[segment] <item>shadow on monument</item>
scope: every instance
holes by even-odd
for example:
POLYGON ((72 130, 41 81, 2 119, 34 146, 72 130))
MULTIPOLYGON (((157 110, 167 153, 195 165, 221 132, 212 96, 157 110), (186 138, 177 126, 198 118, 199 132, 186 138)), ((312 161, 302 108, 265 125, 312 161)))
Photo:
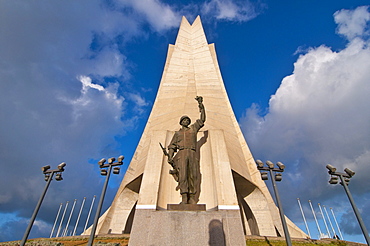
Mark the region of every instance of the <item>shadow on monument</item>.
POLYGON ((267 237, 266 236, 264 237, 267 244, 267 245, 272 246, 272 245, 267 237))
MULTIPOLYGON (((200 162, 200 148, 207 142, 208 136, 209 135, 208 130, 204 131, 203 132, 203 136, 197 142, 196 158, 197 158, 199 164, 200 162)), ((201 192, 201 187, 202 175, 200 172, 200 178, 199 176, 200 181, 196 188, 197 188, 198 191, 195 198, 197 203, 199 201, 199 197, 201 192)))
POLYGON ((213 219, 209 224, 209 245, 212 246, 226 246, 225 238, 225 234, 223 229, 223 225, 221 221, 216 219, 213 219))

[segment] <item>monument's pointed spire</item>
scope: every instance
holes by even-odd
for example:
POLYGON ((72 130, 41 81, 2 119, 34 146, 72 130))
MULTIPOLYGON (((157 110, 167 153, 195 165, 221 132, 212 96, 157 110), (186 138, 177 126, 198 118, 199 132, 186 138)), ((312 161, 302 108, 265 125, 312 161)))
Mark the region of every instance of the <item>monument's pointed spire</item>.
POLYGON ((191 25, 185 16, 182 16, 181 22, 180 24, 179 33, 181 29, 186 28, 191 26, 191 25))
MULTIPOLYGON (((113 233, 132 232, 130 242, 135 242, 140 236, 139 231, 158 233, 158 228, 151 228, 148 222, 144 222, 148 215, 154 221, 161 220, 155 216, 168 216, 158 211, 166 211, 167 205, 181 202, 181 196, 176 190, 177 183, 168 172, 170 167, 159 145, 160 141, 165 147, 169 144, 174 132, 179 129, 179 120, 181 116, 187 114, 193 121, 199 117, 199 111, 194 97, 203 95, 207 116, 207 120, 205 125, 198 134, 198 147, 200 151, 201 192, 199 197, 199 203, 206 204, 207 211, 230 211, 219 213, 219 218, 228 222, 229 234, 233 229, 236 236, 242 231, 246 234, 270 236, 284 235, 277 209, 267 188, 261 178, 251 153, 241 131, 230 104, 219 68, 214 45, 208 44, 199 15, 192 24, 183 16, 175 44, 169 46, 166 62, 156 98, 146 126, 131 162, 115 198, 111 206, 101 218, 98 227, 99 233, 113 233), (231 214, 239 219, 232 222, 228 220, 231 214), (148 211, 157 211, 158 213, 148 213, 148 211)), ((289 221, 290 231, 293 237, 305 237, 304 233, 289 221)), ((151 241, 141 241, 143 246, 151 241)), ((166 219, 166 223, 173 223, 166 219)), ((148 236, 148 240, 154 239, 148 236)))
MULTIPOLYGON (((199 33, 204 34, 203 28, 201 22, 200 16, 198 15, 194 21, 193 24, 190 24, 188 20, 187 20, 185 16, 183 16, 181 22, 177 38, 181 40, 181 38, 185 38, 185 40, 189 41, 193 39, 193 33, 199 33)), ((181 45, 179 44, 176 39, 175 45, 181 45)), ((188 43, 187 46, 190 47, 192 46, 188 43)), ((204 37, 206 36, 204 35, 203 35, 204 37)), ((204 40, 205 42, 207 41, 205 40, 204 40)))

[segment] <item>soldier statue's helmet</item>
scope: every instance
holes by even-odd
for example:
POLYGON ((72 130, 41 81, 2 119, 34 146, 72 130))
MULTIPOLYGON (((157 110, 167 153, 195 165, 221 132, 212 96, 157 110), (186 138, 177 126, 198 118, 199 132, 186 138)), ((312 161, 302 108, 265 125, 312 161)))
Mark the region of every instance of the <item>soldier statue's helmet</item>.
POLYGON ((185 115, 181 117, 179 123, 180 125, 182 121, 187 118, 189 121, 189 125, 191 122, 191 120, 189 116, 185 115))

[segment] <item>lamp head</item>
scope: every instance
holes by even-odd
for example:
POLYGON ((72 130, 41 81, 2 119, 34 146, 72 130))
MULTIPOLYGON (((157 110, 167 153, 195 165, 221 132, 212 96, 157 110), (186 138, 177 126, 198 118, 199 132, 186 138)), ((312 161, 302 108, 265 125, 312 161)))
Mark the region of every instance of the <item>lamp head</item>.
POLYGON ((279 169, 284 170, 285 169, 285 165, 283 163, 279 162, 276 163, 279 168, 279 169))
POLYGON ((60 171, 64 171, 64 166, 65 168, 66 164, 67 163, 63 162, 61 163, 57 166, 60 171))
POLYGON ((261 172, 261 176, 262 180, 268 180, 268 173, 266 172, 261 172))
POLYGON ((270 161, 266 161, 266 163, 268 166, 268 167, 272 169, 273 167, 274 169, 274 164, 270 161))
POLYGON ((55 180, 59 181, 63 180, 62 175, 61 173, 57 173, 55 179, 55 180))
POLYGON ((44 166, 40 169, 44 172, 46 172, 49 168, 50 170, 50 165, 46 165, 48 166, 44 166))
POLYGON ((124 157, 122 154, 121 156, 119 156, 117 161, 121 164, 123 163, 124 157))
POLYGON ((120 168, 118 167, 114 167, 113 172, 113 174, 119 174, 120 172, 120 168))
POLYGON ((44 180, 47 181, 49 180, 50 176, 50 174, 45 174, 44 180))
POLYGON ((330 164, 327 164, 326 167, 329 171, 329 173, 333 173, 336 172, 336 168, 330 164))
POLYGON ((330 184, 337 184, 338 182, 338 177, 336 176, 331 176, 330 180, 329 181, 330 184))
POLYGON ((264 165, 264 164, 261 160, 257 160, 255 161, 258 167, 262 168, 264 165))
POLYGON ((345 168, 344 170, 349 176, 350 177, 354 176, 355 174, 356 173, 348 168, 345 168))
POLYGON ((112 157, 108 159, 108 163, 111 164, 117 159, 113 157, 112 157))
POLYGON ((282 180, 282 174, 280 173, 276 173, 275 176, 275 181, 279 181, 278 182, 282 180))
POLYGON ((106 161, 106 160, 107 159, 103 158, 98 162, 99 166, 103 166, 106 161))

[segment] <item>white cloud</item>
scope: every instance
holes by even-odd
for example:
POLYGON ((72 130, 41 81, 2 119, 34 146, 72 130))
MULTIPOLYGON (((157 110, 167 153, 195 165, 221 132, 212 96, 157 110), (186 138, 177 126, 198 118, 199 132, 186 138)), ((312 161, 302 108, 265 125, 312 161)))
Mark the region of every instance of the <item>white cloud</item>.
POLYGON ((140 94, 134 93, 127 93, 127 99, 132 101, 133 102, 135 106, 134 105, 133 111, 137 113, 139 115, 143 113, 146 106, 150 105, 149 104, 140 94))
POLYGON ((94 118, 110 119, 115 121, 120 125, 120 118, 122 115, 124 110, 123 105, 124 97, 117 95, 118 83, 111 84, 106 88, 100 85, 92 83, 92 79, 87 76, 79 76, 78 78, 82 85, 80 97, 71 99, 67 97, 61 97, 60 100, 72 106, 72 113, 74 117, 73 125, 84 125, 88 127, 90 120, 93 120, 96 125, 97 119, 88 119, 91 117, 94 118))
POLYGON ((167 30, 171 28, 177 27, 181 20, 181 16, 174 8, 169 5, 157 0, 121 0, 120 3, 124 6, 128 6, 134 9, 138 13, 143 15, 147 21, 155 31, 160 32, 167 30))
POLYGON ((173 3, 169 4, 163 2, 159 0, 121 0, 116 3, 115 2, 117 10, 128 8, 132 10, 134 14, 130 15, 131 20, 137 20, 138 23, 143 24, 149 23, 151 29, 159 33, 163 33, 163 32, 178 26, 181 20, 182 15, 187 16, 191 19, 194 18, 195 13, 200 13, 205 21, 233 21, 242 22, 250 20, 254 18, 260 14, 262 10, 266 8, 266 5, 259 2, 257 3, 252 3, 251 1, 237 0, 215 0, 205 1, 199 4, 190 3, 186 5, 173 3), (144 23, 141 18, 145 20, 144 23))
POLYGON ((126 59, 124 55, 119 52, 117 48, 109 48, 107 47, 101 50, 100 50, 98 54, 92 59, 85 60, 86 64, 84 71, 91 73, 97 76, 103 77, 107 77, 111 76, 114 77, 118 77, 123 76, 127 81, 131 76, 127 69, 128 65, 125 63, 126 59))
POLYGON ((141 97, 139 94, 129 93, 128 97, 135 102, 135 104, 141 107, 149 105, 148 104, 148 102, 144 99, 146 98, 141 97))
POLYGON ((96 89, 100 91, 104 91, 104 87, 100 85, 94 84, 92 82, 91 78, 87 76, 79 76, 79 79, 83 86, 82 91, 85 92, 89 89, 87 88, 92 88, 96 89))
POLYGON ((202 13, 209 16, 209 15, 213 16, 217 19, 221 20, 242 22, 250 20, 256 17, 259 13, 260 9, 263 9, 265 6, 261 4, 254 4, 249 1, 244 1, 222 0, 211 0, 204 3, 202 7, 202 13))
POLYGON ((362 6, 352 10, 342 10, 335 12, 334 17, 335 21, 338 25, 337 32, 342 35, 346 36, 350 40, 356 37, 365 35, 369 35, 369 30, 368 23, 370 20, 370 13, 368 12, 369 6, 362 6))
MULTIPOLYGON (((368 39, 358 37, 350 41, 345 49, 336 52, 325 46, 309 49, 306 54, 300 55, 294 66, 293 74, 284 78, 280 86, 269 102, 269 112, 265 115, 260 117, 258 105, 254 105, 246 111, 245 117, 241 119, 242 128, 254 156, 261 159, 286 162, 286 175, 290 177, 300 177, 295 179, 285 179, 281 186, 286 189, 293 187, 299 187, 299 193, 286 194, 293 199, 300 196, 306 200, 315 199, 324 202, 337 195, 343 195, 338 192, 333 192, 334 187, 327 183, 329 177, 324 166, 330 163, 342 171, 345 166, 358 172, 351 183, 351 190, 355 195, 370 194, 370 182, 366 174, 370 172, 369 154, 370 150, 370 130, 369 126, 370 118, 370 86, 369 82, 370 74, 370 48, 368 39)), ((349 28, 339 32, 350 36, 354 33, 361 35, 357 25, 350 24, 358 17, 359 10, 363 19, 367 19, 363 6, 353 11, 342 10, 337 12, 336 17, 346 12, 346 18, 342 18, 339 26, 349 28)), ((362 26, 363 31, 369 26, 362 26)), ((364 23, 359 20, 355 23, 364 23)))

